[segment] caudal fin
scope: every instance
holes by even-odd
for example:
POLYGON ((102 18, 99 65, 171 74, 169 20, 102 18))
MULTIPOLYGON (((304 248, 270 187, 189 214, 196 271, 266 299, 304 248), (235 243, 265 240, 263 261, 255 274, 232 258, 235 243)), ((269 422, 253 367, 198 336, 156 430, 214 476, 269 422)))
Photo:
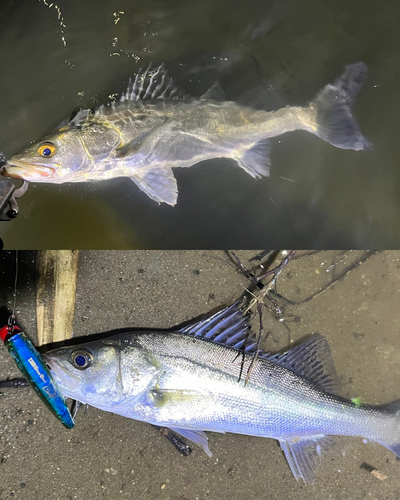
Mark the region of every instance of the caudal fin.
POLYGON ((397 424, 393 428, 392 435, 384 440, 378 440, 377 442, 385 447, 391 451, 400 459, 400 399, 395 401, 384 405, 379 406, 380 409, 393 414, 393 416, 396 420, 397 424))
POLYGON ((316 128, 313 127, 313 132, 325 141, 335 146, 343 149, 364 150, 369 148, 370 144, 362 134, 352 113, 351 107, 354 101, 355 96, 359 91, 367 75, 367 66, 364 62, 359 62, 348 65, 342 75, 331 84, 327 85, 316 97, 310 104, 310 108, 316 111, 316 128))

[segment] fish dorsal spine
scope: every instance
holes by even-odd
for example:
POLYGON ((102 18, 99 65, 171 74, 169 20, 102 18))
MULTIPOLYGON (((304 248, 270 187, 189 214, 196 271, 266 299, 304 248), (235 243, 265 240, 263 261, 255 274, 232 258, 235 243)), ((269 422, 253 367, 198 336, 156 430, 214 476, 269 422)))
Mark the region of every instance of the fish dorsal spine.
MULTIPOLYGON (((275 363, 318 385, 324 390, 332 394, 337 394, 340 389, 340 383, 336 373, 329 345, 325 337, 319 334, 315 334, 305 341, 288 351, 281 354, 270 354, 259 348, 258 357, 275 363)), ((232 349, 240 350, 246 354, 255 354, 257 347, 257 341, 255 336, 249 329, 248 316, 243 314, 239 307, 239 301, 208 317, 177 329, 179 333, 204 339, 232 349)))

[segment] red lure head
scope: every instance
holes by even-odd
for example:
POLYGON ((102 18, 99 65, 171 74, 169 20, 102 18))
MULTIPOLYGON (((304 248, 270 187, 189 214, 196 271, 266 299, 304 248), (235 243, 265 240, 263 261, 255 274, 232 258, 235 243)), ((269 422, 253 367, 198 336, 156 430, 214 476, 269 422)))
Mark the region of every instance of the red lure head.
POLYGON ((0 329, 0 337, 3 342, 6 342, 7 338, 11 337, 11 336, 20 332, 21 332, 20 328, 17 326, 8 324, 6 325, 0 329))
POLYGON ((55 416, 68 428, 72 428, 74 423, 63 396, 56 384, 53 380, 48 368, 39 353, 31 342, 20 329, 16 326, 13 318, 11 317, 8 324, 0 329, 0 337, 3 341, 7 349, 21 371, 38 395, 55 416))

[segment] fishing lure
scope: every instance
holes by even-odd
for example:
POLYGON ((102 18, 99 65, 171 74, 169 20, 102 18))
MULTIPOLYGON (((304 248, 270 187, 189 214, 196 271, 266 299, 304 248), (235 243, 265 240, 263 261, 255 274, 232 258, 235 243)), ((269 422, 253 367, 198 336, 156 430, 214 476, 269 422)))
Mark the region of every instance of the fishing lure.
POLYGON ((55 416, 62 422, 64 426, 70 429, 74 426, 74 422, 64 399, 57 385, 51 376, 49 369, 32 343, 16 324, 11 317, 8 324, 0 329, 0 337, 7 349, 19 368, 35 391, 41 399, 55 416))

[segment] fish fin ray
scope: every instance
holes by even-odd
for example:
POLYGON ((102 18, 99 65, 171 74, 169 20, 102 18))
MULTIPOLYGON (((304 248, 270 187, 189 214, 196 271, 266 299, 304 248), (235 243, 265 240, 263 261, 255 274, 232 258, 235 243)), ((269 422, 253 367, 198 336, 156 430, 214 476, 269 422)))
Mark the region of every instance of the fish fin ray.
MULTIPOLYGON (((340 391, 340 383, 336 374, 328 343, 322 335, 315 335, 298 346, 282 354, 274 354, 266 353, 263 349, 259 349, 258 358, 274 362, 315 383, 328 392, 335 394, 340 391)), ((246 354, 255 354, 257 347, 256 337, 248 330, 248 317, 243 315, 239 307, 238 301, 210 316, 177 328, 179 332, 191 336, 200 337, 218 344, 238 350, 242 350, 246 354)))
POLYGON ((249 334, 248 327, 248 317, 243 315, 239 307, 239 300, 233 304, 223 309, 212 315, 191 323, 182 327, 177 327, 178 332, 192 336, 200 337, 224 346, 231 347, 236 349, 242 346, 236 347, 241 343, 243 345, 246 339, 248 344, 253 344, 254 336, 249 334))
POLYGON ((138 153, 143 146, 143 144, 148 137, 152 134, 153 130, 152 128, 151 130, 143 133, 138 136, 134 139, 123 146, 119 147, 116 151, 116 155, 118 158, 122 158, 133 155, 138 153))
POLYGON ((332 84, 328 84, 316 97, 313 102, 310 103, 310 107, 316 109, 316 129, 311 131, 327 142, 337 147, 344 149, 362 150, 369 149, 371 146, 368 140, 363 136, 353 115, 351 109, 355 96, 359 91, 367 75, 367 66, 364 62, 359 62, 348 65, 345 69, 344 73, 332 84))
POLYGON ((160 203, 166 203, 172 206, 177 204, 178 188, 177 183, 171 168, 163 165, 162 167, 154 168, 143 173, 135 173, 130 179, 144 192, 152 199, 160 203))
POLYGON ((306 483, 313 483, 315 478, 315 473, 321 462, 323 452, 327 451, 334 443, 334 439, 332 437, 321 435, 323 436, 315 436, 304 438, 295 438, 284 440, 280 440, 280 444, 287 460, 292 473, 296 480, 302 479, 306 483))
POLYGON ((172 78, 168 75, 164 65, 163 64, 155 68, 151 65, 145 70, 140 69, 136 75, 134 80, 130 79, 128 84, 127 91, 121 95, 120 101, 123 102, 127 100, 135 101, 152 100, 162 99, 163 100, 170 100, 179 98, 183 99, 188 98, 183 92, 178 89, 172 78))
MULTIPOLYGON (((257 340, 254 334, 250 332, 248 322, 248 316, 243 314, 239 307, 240 302, 238 301, 233 304, 225 308, 210 316, 208 316, 197 321, 177 327, 178 332, 189 335, 203 338, 209 341, 237 350, 241 350, 246 354, 255 354, 257 346, 257 340)), ((258 349, 258 356, 269 360, 270 355, 266 353, 263 349, 258 349)))
POLYGON ((177 433, 183 437, 191 441, 202 448, 206 454, 210 457, 212 457, 212 453, 209 448, 208 443, 208 439, 207 435, 204 431, 198 430, 194 430, 184 429, 172 427, 167 427, 172 431, 177 433))
POLYGON ((225 94, 220 85, 219 82, 215 82, 204 94, 199 97, 199 99, 213 100, 216 101, 225 101, 226 97, 225 94))
POLYGON ((137 155, 140 150, 143 156, 147 147, 147 155, 157 146, 163 135, 169 133, 176 123, 168 120, 168 118, 161 123, 155 126, 149 130, 140 134, 132 140, 120 147, 116 151, 116 156, 119 158, 125 158, 131 156, 137 155))
POLYGON ((208 395, 198 391, 193 390, 179 389, 165 389, 160 388, 156 385, 147 391, 147 398, 152 406, 166 406, 170 403, 175 403, 178 401, 182 402, 187 401, 205 401, 208 395))
POLYGON ((63 128, 69 126, 69 121, 71 120, 67 119, 64 119, 56 128, 56 130, 62 129, 63 128))
POLYGON ((270 139, 265 139, 258 142, 244 153, 244 154, 241 158, 237 159, 239 166, 245 170, 249 174, 254 178, 259 178, 263 176, 265 177, 269 176, 270 166, 270 160, 269 156, 270 152, 270 139))
POLYGON ((332 355, 327 340, 321 334, 316 334, 292 349, 282 354, 270 355, 266 354, 264 357, 284 367, 318 385, 326 391, 332 394, 337 394, 340 390, 340 382, 335 370, 332 355))
POLYGON ((77 112, 78 113, 73 113, 73 114, 70 119, 69 118, 68 125, 72 128, 80 128, 89 123, 89 119, 93 112, 89 109, 82 109, 77 112))

